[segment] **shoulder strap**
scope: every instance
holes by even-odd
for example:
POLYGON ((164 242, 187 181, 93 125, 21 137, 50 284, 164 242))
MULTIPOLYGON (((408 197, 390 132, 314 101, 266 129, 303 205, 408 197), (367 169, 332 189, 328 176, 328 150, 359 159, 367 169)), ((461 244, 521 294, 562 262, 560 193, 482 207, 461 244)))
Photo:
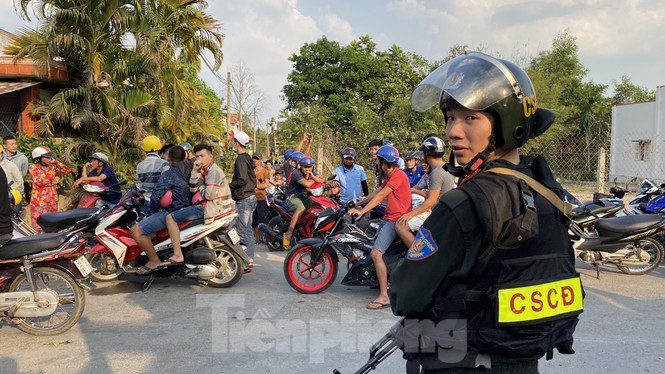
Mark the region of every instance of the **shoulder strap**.
POLYGON ((564 201, 548 188, 543 185, 531 177, 518 171, 506 168, 492 168, 487 171, 505 175, 511 175, 523 180, 534 190, 550 202, 555 207, 563 213, 568 218, 572 217, 572 213, 573 205, 564 201))

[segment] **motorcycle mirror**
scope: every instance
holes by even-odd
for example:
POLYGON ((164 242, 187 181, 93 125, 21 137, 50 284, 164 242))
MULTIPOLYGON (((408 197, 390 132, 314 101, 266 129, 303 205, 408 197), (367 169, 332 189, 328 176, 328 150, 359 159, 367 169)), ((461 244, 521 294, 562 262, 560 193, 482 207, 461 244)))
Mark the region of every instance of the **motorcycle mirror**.
POLYGON ((327 179, 327 181, 331 181, 335 179, 336 179, 337 175, 335 174, 331 174, 327 179))

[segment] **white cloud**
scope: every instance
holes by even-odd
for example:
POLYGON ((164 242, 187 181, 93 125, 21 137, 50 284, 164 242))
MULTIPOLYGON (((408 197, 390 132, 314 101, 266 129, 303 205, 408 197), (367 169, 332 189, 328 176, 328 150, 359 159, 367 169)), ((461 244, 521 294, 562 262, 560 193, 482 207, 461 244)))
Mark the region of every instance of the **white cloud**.
POLYGON ((331 14, 329 13, 319 17, 319 23, 323 26, 326 33, 331 39, 336 41, 343 45, 345 45, 349 43, 355 39, 354 34, 353 36, 352 28, 349 22, 341 18, 335 14, 331 14))
MULTIPOLYGON (((298 52, 300 47, 306 42, 312 42, 319 38, 323 33, 312 18, 304 15, 296 8, 297 4, 296 0, 252 0, 239 2, 211 2, 207 12, 223 23, 223 30, 225 37, 223 48, 225 61, 219 72, 225 76, 230 67, 242 61, 255 76, 256 83, 263 92, 266 99, 265 111, 261 116, 264 121, 271 116, 275 116, 284 105, 279 99, 283 87, 286 83, 286 76, 291 70, 291 62, 287 60, 291 55, 298 52)), ((226 96, 224 87, 222 96, 226 96)))

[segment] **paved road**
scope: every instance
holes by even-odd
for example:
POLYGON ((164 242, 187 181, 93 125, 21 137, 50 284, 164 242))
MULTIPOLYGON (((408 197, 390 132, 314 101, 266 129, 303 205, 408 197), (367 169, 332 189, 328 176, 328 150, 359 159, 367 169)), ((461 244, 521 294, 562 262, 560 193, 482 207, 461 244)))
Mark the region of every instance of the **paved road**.
MULTIPOLYGON (((223 373, 329 373, 336 367, 344 374, 351 373, 366 361, 368 348, 397 320, 388 310, 368 311, 363 307, 376 296, 376 291, 363 287, 346 287, 339 285, 340 273, 336 284, 321 295, 301 295, 292 290, 285 281, 282 273, 283 253, 259 252, 254 272, 246 275, 231 289, 205 288, 184 280, 158 279, 147 292, 142 292, 142 278, 129 278, 103 285, 88 294, 86 309, 78 325, 62 335, 51 337, 33 337, 7 325, 0 325, 0 373, 159 373, 170 372, 223 373)), ((608 267, 598 281, 589 265, 579 265, 587 295, 585 310, 576 335, 576 356, 556 355, 553 361, 541 361, 541 373, 665 373, 665 267, 645 276, 628 276, 608 267)), ((377 373, 402 373, 404 365, 399 354, 394 354, 378 368, 377 373)))

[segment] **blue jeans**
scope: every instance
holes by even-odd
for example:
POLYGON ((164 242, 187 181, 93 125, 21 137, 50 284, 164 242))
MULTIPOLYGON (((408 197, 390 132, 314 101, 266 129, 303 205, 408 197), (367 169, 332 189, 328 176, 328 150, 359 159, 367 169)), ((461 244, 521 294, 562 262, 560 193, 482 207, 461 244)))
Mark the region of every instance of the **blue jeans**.
POLYGON ((254 237, 253 230, 251 226, 253 213, 257 205, 257 200, 255 195, 253 195, 244 199, 236 201, 236 211, 238 215, 236 225, 238 233, 241 239, 241 243, 245 245, 247 254, 253 260, 255 250, 254 245, 254 237))

